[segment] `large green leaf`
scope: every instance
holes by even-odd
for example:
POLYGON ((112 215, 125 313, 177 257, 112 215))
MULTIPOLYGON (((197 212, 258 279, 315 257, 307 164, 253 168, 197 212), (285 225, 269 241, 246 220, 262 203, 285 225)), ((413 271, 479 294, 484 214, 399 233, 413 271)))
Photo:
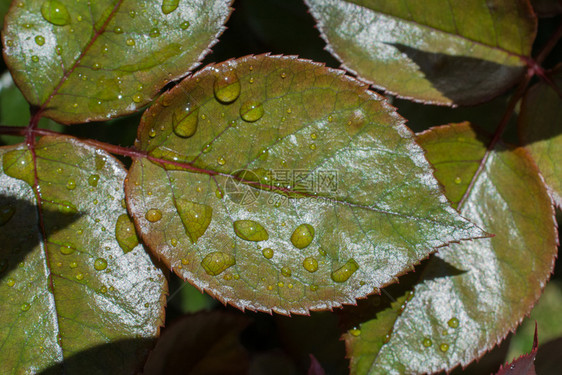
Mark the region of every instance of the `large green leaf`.
POLYGON ((135 159, 126 182, 128 203, 140 234, 150 249, 181 277, 222 300, 242 309, 306 314, 310 310, 329 309, 365 296, 387 284, 441 246, 453 241, 483 236, 482 231, 456 213, 441 193, 422 151, 403 121, 385 100, 342 72, 291 57, 261 55, 235 60, 207 67, 162 96, 144 115, 139 130, 137 147, 148 152, 150 157, 135 159))
POLYGON ((154 267, 148 255, 135 239, 134 227, 125 214, 122 184, 126 172, 119 162, 106 153, 85 145, 72 138, 59 136, 40 139, 33 151, 22 145, 1 147, 0 205, 0 360, 3 374, 35 373, 62 362, 67 373, 95 374, 104 373, 128 373, 138 367, 162 324, 166 285, 162 272, 154 267), (90 356, 79 361, 66 362, 74 355, 102 344, 107 346, 96 356, 90 356), (131 339, 124 347, 116 342, 131 339), (116 225, 120 229, 116 239, 116 225), (121 242, 129 247, 120 247, 121 242))
POLYGON ((353 374, 397 374, 433 372, 450 369, 460 364, 465 366, 492 348, 521 322, 537 300, 553 268, 557 250, 557 236, 552 203, 534 164, 522 148, 514 149, 499 144, 485 159, 487 139, 473 130, 468 123, 438 127, 419 136, 418 140, 427 151, 428 159, 436 169, 436 176, 443 185, 448 198, 457 205, 462 194, 468 194, 458 211, 494 234, 493 238, 451 245, 440 250, 427 266, 409 301, 401 306, 391 325, 388 321, 389 312, 360 325, 361 335, 355 336, 350 333, 345 336, 350 356, 353 374), (468 192, 469 185, 480 163, 485 164, 468 192), (381 331, 380 326, 386 327, 386 339, 381 331), (381 348, 373 351, 375 344, 381 348))
POLYGON ((30 103, 40 108, 44 115, 64 123, 73 123, 91 120, 102 120, 126 113, 130 113, 143 106, 153 99, 165 84, 182 76, 195 67, 216 41, 216 37, 223 29, 223 25, 230 12, 230 0, 161 1, 111 0, 86 1, 56 0, 32 0, 28 1, 14 1, 8 14, 3 36, 5 60, 16 82, 30 103))
MULTIPOLYGON (((551 195, 558 207, 562 207, 562 128, 560 119, 562 119, 562 99, 550 85, 541 81, 527 91, 522 103, 519 119, 519 133, 521 141, 530 152, 538 166, 548 186, 551 195)), ((562 65, 559 65, 552 75, 552 79, 559 89, 562 88, 562 65)))
POLYGON ((453 105, 458 104, 472 104, 483 101, 499 94, 518 80, 525 67, 525 58, 529 57, 536 27, 536 19, 527 0, 504 0, 489 2, 478 0, 385 1, 381 0, 306 0, 330 51, 341 61, 346 68, 376 86, 403 97, 430 103, 453 105))

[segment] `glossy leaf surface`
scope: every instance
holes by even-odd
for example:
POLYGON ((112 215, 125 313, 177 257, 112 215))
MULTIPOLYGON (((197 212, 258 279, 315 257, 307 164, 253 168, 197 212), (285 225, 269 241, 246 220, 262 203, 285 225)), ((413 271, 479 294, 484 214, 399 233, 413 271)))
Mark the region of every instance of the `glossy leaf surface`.
POLYGON ((16 82, 29 102, 44 111, 44 115, 64 123, 72 123, 106 119, 134 111, 151 101, 165 84, 182 76, 195 67, 215 42, 230 12, 230 0, 205 0, 175 2, 177 8, 164 7, 169 1, 102 0, 98 1, 42 0, 14 1, 7 17, 6 27, 3 34, 5 60, 16 82))
MULTIPOLYGON (((558 206, 562 208, 562 99, 550 85, 541 81, 529 89, 522 103, 519 119, 519 133, 521 141, 532 155, 548 185, 550 194, 558 206)), ((552 77, 553 83, 562 89, 562 66, 558 66, 552 77)))
POLYGON ((166 285, 162 272, 154 267, 149 257, 140 245, 126 254, 119 246, 114 229, 119 216, 124 215, 122 183, 126 173, 122 165, 108 154, 84 145, 71 137, 42 137, 32 152, 22 145, 1 148, 0 201, 0 294, 0 344, 0 361, 3 373, 39 372, 62 362, 67 373, 128 373, 137 368, 147 353, 148 345, 156 337, 163 318, 164 296, 166 285), (96 356, 89 356, 79 361, 66 362, 71 356, 103 344, 108 346, 96 356), (119 346, 116 341, 130 339, 126 346, 119 346))
POLYGON ((309 310, 328 309, 370 294, 429 255, 437 247, 458 240, 484 236, 483 232, 454 212, 442 194, 421 149, 401 119, 385 100, 342 72, 291 57, 255 56, 207 67, 162 96, 145 114, 139 129, 137 147, 148 152, 150 157, 134 159, 126 185, 128 203, 140 234, 152 251, 180 276, 223 301, 242 309, 306 314, 309 310))
POLYGON ((338 0, 306 0, 331 53, 340 60, 345 67, 373 85, 402 97, 424 102, 449 105, 478 103, 498 95, 517 81, 526 66, 522 57, 529 57, 535 35, 536 21, 529 3, 524 0, 502 0, 491 3, 480 0, 458 1, 434 0, 430 1, 338 0))
MULTIPOLYGON (((385 338, 380 332, 380 327, 388 327, 387 313, 360 325, 360 336, 345 334, 354 374, 386 374, 434 372, 451 369, 460 364, 465 366, 488 351, 518 325, 537 300, 552 270, 557 250, 557 238, 552 204, 534 164, 524 150, 499 145, 486 158, 481 172, 476 179, 459 210, 478 225, 495 234, 493 238, 451 245, 440 250, 427 266, 409 301, 402 306, 385 338), (368 349, 380 344, 380 350, 373 352, 368 349)), ((457 188, 466 191, 474 174, 486 151, 487 137, 479 135, 467 123, 435 128, 419 136, 418 140, 426 150, 428 159, 436 169, 436 174, 450 200, 458 204, 457 188)))

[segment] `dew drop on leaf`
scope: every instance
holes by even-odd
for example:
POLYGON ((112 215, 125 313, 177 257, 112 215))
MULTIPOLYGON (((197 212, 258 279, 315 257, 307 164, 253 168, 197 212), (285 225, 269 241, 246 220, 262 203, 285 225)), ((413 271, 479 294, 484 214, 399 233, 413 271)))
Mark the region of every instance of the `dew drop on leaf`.
POLYGON ((303 262, 303 266, 307 271, 312 273, 317 271, 318 269, 318 264, 317 260, 313 257, 306 257, 303 262))
POLYGON ((78 263, 76 261, 72 261, 69 265, 70 268, 74 268, 78 267, 78 263))
POLYGON ((263 107, 261 103, 253 100, 251 100, 244 103, 240 108, 240 115, 243 120, 249 122, 254 122, 258 120, 263 116, 264 112, 263 107))
POLYGON ((135 44, 135 40, 131 38, 128 38, 126 41, 126 45, 129 46, 134 46, 135 44))
POLYGON ((35 38, 35 41, 37 45, 42 46, 45 44, 45 38, 43 36, 39 35, 38 34, 35 38))
POLYGON ((79 281, 83 280, 84 276, 82 273, 79 273, 75 275, 75 278, 79 281))
POLYGON ((215 276, 220 274, 228 268, 232 266, 236 263, 235 259, 232 255, 222 252, 217 251, 209 254, 202 260, 201 264, 207 274, 215 276))
POLYGON ((355 272, 358 270, 359 266, 355 260, 353 259, 349 259, 344 265, 332 273, 331 276, 332 280, 336 282, 344 282, 348 280, 353 274, 355 272))
POLYGON ((268 233, 264 227, 260 224, 254 221, 250 220, 239 220, 235 221, 233 225, 236 235, 242 239, 249 241, 255 241, 255 242, 268 240, 269 236, 268 233))
POLYGON ((103 258, 97 258, 94 263, 94 269, 100 271, 106 269, 108 264, 107 265, 107 260, 103 258))
POLYGON ((357 337, 361 335, 361 330, 357 328, 353 328, 348 331, 352 336, 357 337))
POLYGON ((281 272, 282 275, 286 277, 290 277, 292 274, 292 273, 290 268, 285 266, 286 267, 282 267, 281 272))
POLYGON ((121 27, 117 26, 114 28, 114 32, 117 34, 119 34, 123 33, 123 29, 121 27))
POLYGON ((262 251, 263 256, 267 259, 269 259, 273 258, 274 254, 274 251, 270 248, 264 248, 262 251))
POLYGON ((226 104, 231 103, 236 100, 239 96, 241 91, 241 87, 240 82, 237 75, 234 70, 229 70, 221 75, 216 77, 214 83, 214 94, 217 100, 221 102, 226 104))
POLYGON ((196 203, 183 199, 178 198, 175 203, 179 215, 182 221, 185 231, 192 243, 195 243, 206 231, 212 219, 212 209, 210 206, 196 203))
POLYGON ((70 179, 67 181, 66 188, 69 190, 74 190, 76 187, 76 183, 74 179, 70 179))
POLYGON ((6 282, 7 286, 12 287, 15 285, 15 280, 12 278, 8 278, 6 282))
POLYGON ((142 100, 142 96, 139 94, 134 94, 132 98, 133 102, 138 103, 140 103, 142 100))
POLYGON ((449 327, 454 328, 458 328, 459 324, 459 322, 457 318, 453 317, 447 323, 449 327))
POLYGON ((99 180, 100 176, 96 174, 92 174, 94 175, 90 175, 88 179, 88 184, 93 187, 97 187, 99 180))
POLYGON ((179 4, 179 0, 163 0, 161 8, 163 13, 166 14, 168 14, 172 12, 177 9, 179 4))
POLYGON ((197 107, 195 108, 187 107, 183 113, 179 114, 174 113, 172 119, 174 133, 180 137, 185 138, 191 137, 196 132, 198 123, 199 113, 199 108, 197 107))
POLYGON ((118 217, 116 224, 115 231, 115 236, 118 243, 122 250, 127 253, 134 249, 138 244, 138 239, 134 225, 134 224, 130 218, 127 214, 123 214, 118 217))
POLYGON ((447 352, 449 348, 449 345, 445 343, 442 343, 439 347, 439 349, 443 352, 447 352))
POLYGON ((70 244, 63 244, 62 246, 61 244, 59 251, 60 249, 61 254, 65 255, 69 255, 75 252, 75 247, 70 244))
POLYGON ((295 230, 291 236, 291 241, 294 246, 300 249, 306 248, 312 241, 314 237, 315 232, 313 227, 309 224, 300 224, 295 230))
POLYGON ((7 205, 9 206, 4 206, 0 207, 0 226, 2 226, 9 222, 11 218, 12 218, 16 211, 16 210, 13 206, 7 205))
POLYGON ((39 57, 35 55, 34 54, 31 58, 32 61, 35 62, 39 62, 39 57))
POLYGON ((55 0, 48 0, 43 3, 41 9, 41 13, 45 20, 46 20, 52 24, 59 26, 63 26, 70 23, 70 16, 67 9, 64 4, 59 1, 55 0))
POLYGON ((23 303, 21 306, 21 311, 25 312, 29 310, 30 310, 31 306, 29 303, 23 303))
POLYGON ((391 338, 391 334, 386 334, 383 339, 383 343, 385 344, 389 342, 391 338))
POLYGON ((423 345, 424 347, 428 347, 432 346, 432 341, 431 339, 426 337, 426 338, 423 339, 423 345))
POLYGON ((152 29, 151 30, 149 34, 151 38, 152 36, 152 38, 160 36, 160 32, 158 28, 154 28, 152 29))
POLYGON ((314 284, 313 284, 311 285, 310 286, 310 290, 314 292, 318 290, 318 286, 314 284))
POLYGON ((162 217, 162 214, 160 210, 158 209, 154 209, 154 208, 148 210, 145 216, 146 219, 151 222, 155 222, 159 221, 162 217))
POLYGON ((189 21, 184 21, 180 24, 180 28, 183 30, 184 30, 188 29, 190 25, 189 21))

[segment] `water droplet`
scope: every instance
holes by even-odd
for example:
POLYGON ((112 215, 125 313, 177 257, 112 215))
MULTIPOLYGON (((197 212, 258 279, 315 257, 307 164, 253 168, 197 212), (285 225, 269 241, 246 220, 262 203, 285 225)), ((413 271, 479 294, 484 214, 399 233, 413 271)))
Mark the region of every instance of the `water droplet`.
POLYGON ((119 34, 123 33, 123 29, 121 27, 117 26, 114 28, 114 32, 117 34, 119 34))
POLYGON ((264 248, 262 251, 263 256, 267 259, 271 259, 274 255, 274 251, 270 248, 264 248))
POLYGON ((84 276, 82 273, 79 273, 75 275, 75 278, 79 281, 83 280, 84 276))
POLYGON ((449 345, 445 343, 442 343, 439 347, 439 349, 443 352, 447 352, 449 348, 449 345))
POLYGON ((135 44, 135 40, 131 38, 128 38, 126 41, 126 45, 129 46, 134 46, 135 44))
POLYGON ((67 25, 70 21, 70 16, 67 9, 64 4, 57 0, 48 0, 43 3, 41 9, 41 13, 45 20, 46 20, 52 24, 59 26, 67 25))
POLYGON ((240 82, 236 73, 234 70, 229 70, 221 75, 216 77, 214 83, 214 93, 216 98, 221 102, 226 104, 231 103, 236 100, 239 96, 241 91, 241 87, 240 82))
POLYGON ((278 287, 282 287, 280 288, 284 287, 284 282, 279 282, 277 283, 278 287))
POLYGON ((94 63, 92 67, 93 70, 97 70, 101 69, 101 65, 98 63, 94 63))
POLYGON ((260 224, 254 221, 250 220, 238 220, 233 223, 234 230, 237 236, 245 240, 250 241, 266 241, 269 237, 268 233, 264 227, 260 224))
POLYGON ((100 176, 96 174, 92 174, 94 175, 90 175, 88 179, 88 184, 93 187, 97 187, 99 180, 100 176))
POLYGON ((460 177, 456 177, 454 181, 456 185, 457 184, 459 184, 463 181, 462 180, 460 177))
POLYGON ((6 44, 8 47, 12 47, 14 44, 12 40, 8 40, 7 39, 6 44))
POLYGON ((222 199, 223 197, 223 193, 219 190, 217 190, 216 189, 215 194, 218 199, 222 199))
POLYGON ((151 30, 149 34, 151 38, 152 36, 152 38, 160 36, 160 32, 158 28, 154 28, 152 29, 151 30))
POLYGON ((205 153, 206 153, 210 152, 212 147, 210 143, 209 143, 207 144, 203 147, 203 148, 202 152, 205 153))
POLYGON ((136 16, 136 12, 134 10, 130 10, 132 11, 129 11, 129 15, 131 18, 135 18, 136 16))
POLYGON ((151 128, 153 129, 150 129, 149 133, 149 137, 152 138, 154 138, 157 134, 155 130, 156 129, 151 128))
POLYGON ((134 94, 132 98, 132 100, 136 103, 140 103, 142 100, 142 96, 139 94, 134 94))
POLYGON ((115 236, 118 243, 122 250, 127 253, 135 248, 138 244, 138 239, 134 225, 130 217, 126 214, 123 214, 118 217, 116 224, 115 231, 115 236))
POLYGON ((162 218, 162 214, 160 210, 152 208, 147 211, 145 217, 148 221, 152 222, 156 222, 160 220, 162 218))
POLYGON ((304 259, 303 263, 303 267, 308 271, 312 273, 317 271, 318 269, 318 264, 317 260, 313 257, 308 257, 304 259))
POLYGON ((251 100, 244 103, 240 108, 239 112, 242 119, 248 122, 254 122, 260 119, 264 115, 264 110, 262 104, 256 101, 251 100))
POLYGON ((107 288, 106 286, 102 286, 100 289, 100 292, 104 294, 107 292, 107 288))
POLYGON ((315 232, 313 227, 309 224, 300 224, 295 230, 291 236, 291 241, 294 246, 300 249, 306 248, 312 241, 314 237, 315 232))
POLYGON ((35 62, 39 62, 39 57, 35 55, 34 54, 31 58, 32 61, 35 62))
POLYGON ((292 274, 292 273, 290 268, 285 266, 286 267, 282 267, 281 272, 282 275, 286 277, 290 277, 292 274))
POLYGON ((70 244, 67 243, 60 246, 59 251, 60 249, 61 254, 66 255, 67 255, 71 254, 75 252, 76 248, 70 244))
POLYGON ((426 338, 423 339, 423 346, 426 347, 430 347, 432 345, 432 341, 431 339, 426 337, 426 338))
POLYGON ((190 25, 189 21, 185 21, 181 23, 180 26, 181 29, 184 30, 188 29, 190 25))
POLYGON ((0 226, 2 226, 9 222, 11 218, 12 218, 16 211, 15 207, 14 207, 10 205, 6 205, 8 206, 4 206, 0 207, 0 226))
POLYGON ((219 157, 221 158, 218 158, 217 163, 222 166, 225 165, 226 161, 223 157, 219 157))
POLYGON ((315 133, 311 133, 310 136, 312 140, 313 138, 313 140, 317 139, 317 134, 315 133))
POLYGON ((455 317, 453 317, 447 322, 448 326, 455 329, 456 328, 458 328, 459 324, 459 320, 455 317))
POLYGON ((213 276, 217 276, 228 268, 232 266, 236 263, 235 259, 232 255, 222 252, 217 251, 209 254, 202 260, 201 264, 207 274, 213 276))
POLYGON ((192 243, 196 243, 199 238, 205 233, 212 219, 212 209, 209 205, 200 204, 183 199, 177 198, 175 202, 176 208, 181 219, 186 233, 190 239, 192 243))
POLYGON ((45 38, 43 36, 39 35, 38 34, 35 38, 35 41, 37 45, 42 46, 45 44, 45 38))
POLYGON ((15 285, 15 280, 12 278, 8 278, 6 281, 7 286, 12 287, 15 285))
POLYGON ((97 258, 94 263, 94 269, 100 271, 106 269, 108 264, 106 259, 102 258, 97 258))
POLYGON ((312 150, 316 150, 316 146, 313 142, 312 144, 310 144, 309 148, 312 150))
POLYGON ((344 265, 332 273, 331 276, 332 280, 336 282, 345 282, 358 270, 359 266, 354 259, 349 259, 344 265))
POLYGON ((284 79, 287 77, 287 74, 284 72, 281 73, 281 78, 284 79))
POLYGON ((21 311, 25 312, 29 310, 30 310, 31 305, 28 303, 23 303, 21 306, 21 311))
POLYGON ((361 335, 361 330, 355 327, 353 328, 348 331, 352 336, 357 337, 361 335))
POLYGON ((76 268, 78 265, 79 264, 75 261, 72 261, 69 265, 70 268, 76 268))
POLYGON ((347 123, 346 130, 350 135, 354 135, 358 133, 364 125, 366 121, 365 115, 364 114, 362 110, 356 109, 352 114, 347 123))
POLYGON ((311 285, 310 286, 310 290, 314 292, 318 290, 318 286, 314 284, 313 284, 311 285))
POLYGON ((179 115, 174 112, 172 119, 174 133, 179 136, 185 138, 191 137, 197 130, 199 107, 194 108, 188 107, 179 115))
POLYGON ((179 4, 179 0, 163 0, 161 8, 163 13, 166 14, 168 14, 176 10, 179 4))
POLYGON ((74 190, 76 187, 76 183, 74 179, 70 179, 67 181, 66 188, 69 190, 74 190))
POLYGON ((383 343, 385 344, 389 342, 391 338, 391 334, 386 334, 383 339, 383 343))

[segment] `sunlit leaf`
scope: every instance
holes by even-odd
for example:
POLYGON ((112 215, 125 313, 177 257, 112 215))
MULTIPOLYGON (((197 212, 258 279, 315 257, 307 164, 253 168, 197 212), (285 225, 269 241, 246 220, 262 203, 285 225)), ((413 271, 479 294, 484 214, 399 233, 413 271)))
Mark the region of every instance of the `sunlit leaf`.
MULTIPOLYGON (((559 123, 562 118, 562 99, 550 85, 542 81, 529 89, 523 100, 519 120, 519 133, 521 141, 532 155, 548 185, 550 194, 558 206, 562 208, 562 128, 559 123)), ((559 89, 562 88, 562 65, 559 65, 552 76, 553 81, 559 89)))
POLYGON ((472 104, 492 98, 517 82, 526 65, 524 59, 530 56, 531 46, 535 36, 536 20, 529 3, 523 0, 503 0, 491 2, 476 0, 448 1, 442 0, 418 1, 345 0, 306 0, 324 38, 327 42, 329 51, 341 61, 345 67, 373 85, 403 97, 425 102, 450 105, 461 104, 472 104))
POLYGON ((421 149, 401 119, 384 99, 341 72, 292 57, 256 56, 231 61, 205 68, 164 95, 144 115, 139 130, 137 147, 148 152, 149 158, 135 158, 126 183, 127 199, 141 236, 155 254, 180 276, 223 301, 242 309, 306 314, 309 310, 328 309, 370 294, 429 255, 436 248, 452 241, 483 236, 482 231, 455 213, 442 194, 421 149), (185 136, 187 128, 197 128, 193 135, 185 136))
POLYGON ((204 0, 175 2, 176 8, 167 6, 168 1, 105 0, 93 1, 49 0, 12 1, 3 36, 5 59, 15 80, 29 102, 42 110, 44 115, 60 122, 71 123, 105 119, 132 112, 146 104, 155 97, 165 84, 183 76, 197 65, 223 29, 223 25, 230 12, 230 0, 204 0))
POLYGON ((114 229, 119 215, 125 214, 122 185, 126 173, 122 165, 108 154, 84 145, 71 137, 43 137, 32 151, 23 145, 0 148, 1 169, 0 180, 0 285, 0 344, 0 361, 3 372, 14 373, 39 372, 64 361, 67 373, 102 373, 106 370, 122 373, 132 372, 144 358, 151 340, 155 338, 162 323, 166 286, 162 272, 153 266, 149 257, 140 245, 125 254, 118 244, 114 229), (107 349, 102 358, 93 356, 66 364, 69 358, 80 352, 126 339, 132 340, 118 350, 107 349))
POLYGON ((388 338, 379 333, 381 325, 388 328, 388 320, 381 320, 387 313, 364 323, 359 327, 361 334, 356 337, 349 333, 345 335, 354 374, 424 373, 450 369, 460 364, 465 366, 488 351, 516 327, 529 312, 539 296, 553 268, 557 249, 557 236, 551 201, 533 162, 523 149, 499 145, 484 159, 488 141, 486 137, 476 133, 468 123, 439 127, 420 135, 417 139, 427 151, 428 159, 436 169, 436 177, 443 184, 447 197, 456 204, 460 203, 459 190, 468 195, 459 208, 460 213, 495 235, 493 238, 451 245, 439 250, 434 260, 430 260, 407 303, 400 305, 400 312, 387 332, 388 338), (364 336, 375 342, 372 332, 377 332, 380 350, 374 352, 368 347, 364 349, 364 336), (482 169, 467 193, 478 165, 483 162, 482 169))
POLYGON ((239 341, 239 335, 249 323, 249 317, 223 312, 215 311, 208 313, 202 313, 187 316, 167 327, 148 359, 143 372, 146 375, 179 374, 234 375, 247 373, 248 365, 248 353, 239 341))

